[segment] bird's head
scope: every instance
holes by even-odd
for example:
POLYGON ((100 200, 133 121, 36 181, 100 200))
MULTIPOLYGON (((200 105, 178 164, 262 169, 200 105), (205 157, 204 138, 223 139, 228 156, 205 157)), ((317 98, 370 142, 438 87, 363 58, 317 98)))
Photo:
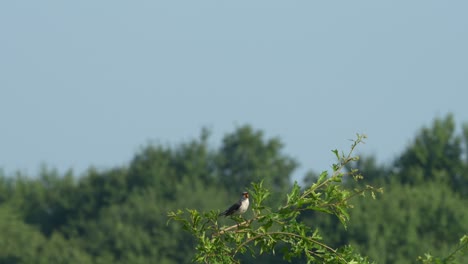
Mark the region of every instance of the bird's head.
POLYGON ((243 192, 242 195, 243 198, 248 199, 249 197, 249 193, 247 192, 243 192))

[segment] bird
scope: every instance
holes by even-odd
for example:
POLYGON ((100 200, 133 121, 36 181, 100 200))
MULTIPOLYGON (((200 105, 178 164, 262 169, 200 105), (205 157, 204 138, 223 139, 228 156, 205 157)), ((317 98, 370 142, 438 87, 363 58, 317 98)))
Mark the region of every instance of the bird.
POLYGON ((218 215, 220 216, 229 216, 235 214, 242 214, 246 212, 249 206, 249 193, 247 192, 243 192, 241 197, 239 201, 233 204, 233 205, 223 212, 218 215))

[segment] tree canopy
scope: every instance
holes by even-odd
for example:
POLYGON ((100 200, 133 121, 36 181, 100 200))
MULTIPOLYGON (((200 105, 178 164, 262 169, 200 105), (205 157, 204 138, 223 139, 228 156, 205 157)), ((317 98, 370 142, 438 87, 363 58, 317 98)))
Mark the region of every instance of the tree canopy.
MULTIPOLYGON (((208 213, 223 209, 245 189, 253 189, 252 207, 244 216, 247 221, 263 215, 264 222, 253 224, 253 229, 271 221, 271 230, 281 230, 274 214, 291 213, 290 224, 297 223, 296 227, 313 237, 334 250, 338 249, 349 252, 353 256, 362 256, 361 262, 392 263, 413 263, 418 260, 427 263, 441 261, 447 256, 461 263, 468 263, 464 246, 450 256, 460 245, 460 237, 468 231, 468 124, 457 127, 453 115, 436 118, 432 124, 421 129, 412 141, 392 163, 379 164, 374 156, 363 156, 343 164, 337 163, 343 173, 353 175, 358 173, 365 177, 358 182, 344 178, 333 185, 350 194, 366 189, 368 185, 383 189, 384 193, 373 199, 353 197, 342 211, 316 205, 301 214, 293 215, 298 206, 285 207, 315 185, 333 178, 334 171, 317 173, 311 168, 302 184, 292 183, 292 175, 299 163, 284 152, 284 146, 279 138, 266 138, 264 133, 248 125, 239 127, 224 136, 217 148, 208 144, 209 132, 203 128, 199 137, 173 146, 149 144, 141 148, 126 165, 102 170, 91 168, 77 177, 72 170, 62 174, 45 166, 38 175, 0 175, 0 263, 190 263, 196 255, 200 257, 199 238, 184 230, 184 226, 168 219, 168 212, 189 209, 214 222, 214 216, 208 213), (269 193, 268 199, 261 194, 269 193), (269 215, 264 208, 270 208, 269 215)), ((307 256, 294 256, 294 245, 284 242, 262 248, 262 242, 251 248, 254 252, 275 250, 276 254, 254 254, 256 263, 284 263, 284 258, 293 263, 303 263, 307 256)), ((253 263, 252 255, 240 250, 235 259, 243 263, 253 263)), ((236 224, 236 219, 216 219, 222 227, 236 224)), ((325 248, 307 244, 311 254, 319 254, 325 248)), ((285 233, 291 227, 285 224, 285 233)), ((285 238, 278 234, 277 241, 285 238)), ((241 238, 233 237, 231 243, 241 238)))

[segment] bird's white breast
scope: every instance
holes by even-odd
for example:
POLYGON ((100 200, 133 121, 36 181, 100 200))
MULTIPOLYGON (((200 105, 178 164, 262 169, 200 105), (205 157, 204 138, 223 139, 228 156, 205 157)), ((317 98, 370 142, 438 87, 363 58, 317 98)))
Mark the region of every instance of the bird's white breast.
POLYGON ((242 214, 246 212, 249 206, 249 199, 246 199, 242 201, 238 211, 240 215, 241 214, 242 214))

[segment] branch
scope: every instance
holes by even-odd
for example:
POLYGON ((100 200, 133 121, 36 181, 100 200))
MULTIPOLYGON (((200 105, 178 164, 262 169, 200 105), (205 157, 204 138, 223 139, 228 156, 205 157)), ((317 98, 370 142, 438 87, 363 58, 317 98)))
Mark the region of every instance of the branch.
MULTIPOLYGON (((325 244, 311 238, 303 236, 298 235, 294 233, 284 232, 279 231, 277 232, 271 232, 259 234, 246 240, 237 247, 233 254, 233 256, 237 254, 237 253, 242 247, 255 240, 264 236, 279 235, 295 237, 302 239, 306 239, 312 243, 316 244, 328 250, 337 256, 344 263, 346 263, 346 260, 334 249, 330 247, 325 244)), ((315 253, 309 250, 307 250, 315 255, 317 255, 315 253)))
POLYGON ((237 227, 237 228, 241 226, 249 226, 252 222, 264 217, 265 216, 258 216, 251 219, 243 221, 245 222, 238 223, 234 225, 222 229, 217 233, 213 234, 213 236, 218 236, 224 234, 224 233, 237 227))

